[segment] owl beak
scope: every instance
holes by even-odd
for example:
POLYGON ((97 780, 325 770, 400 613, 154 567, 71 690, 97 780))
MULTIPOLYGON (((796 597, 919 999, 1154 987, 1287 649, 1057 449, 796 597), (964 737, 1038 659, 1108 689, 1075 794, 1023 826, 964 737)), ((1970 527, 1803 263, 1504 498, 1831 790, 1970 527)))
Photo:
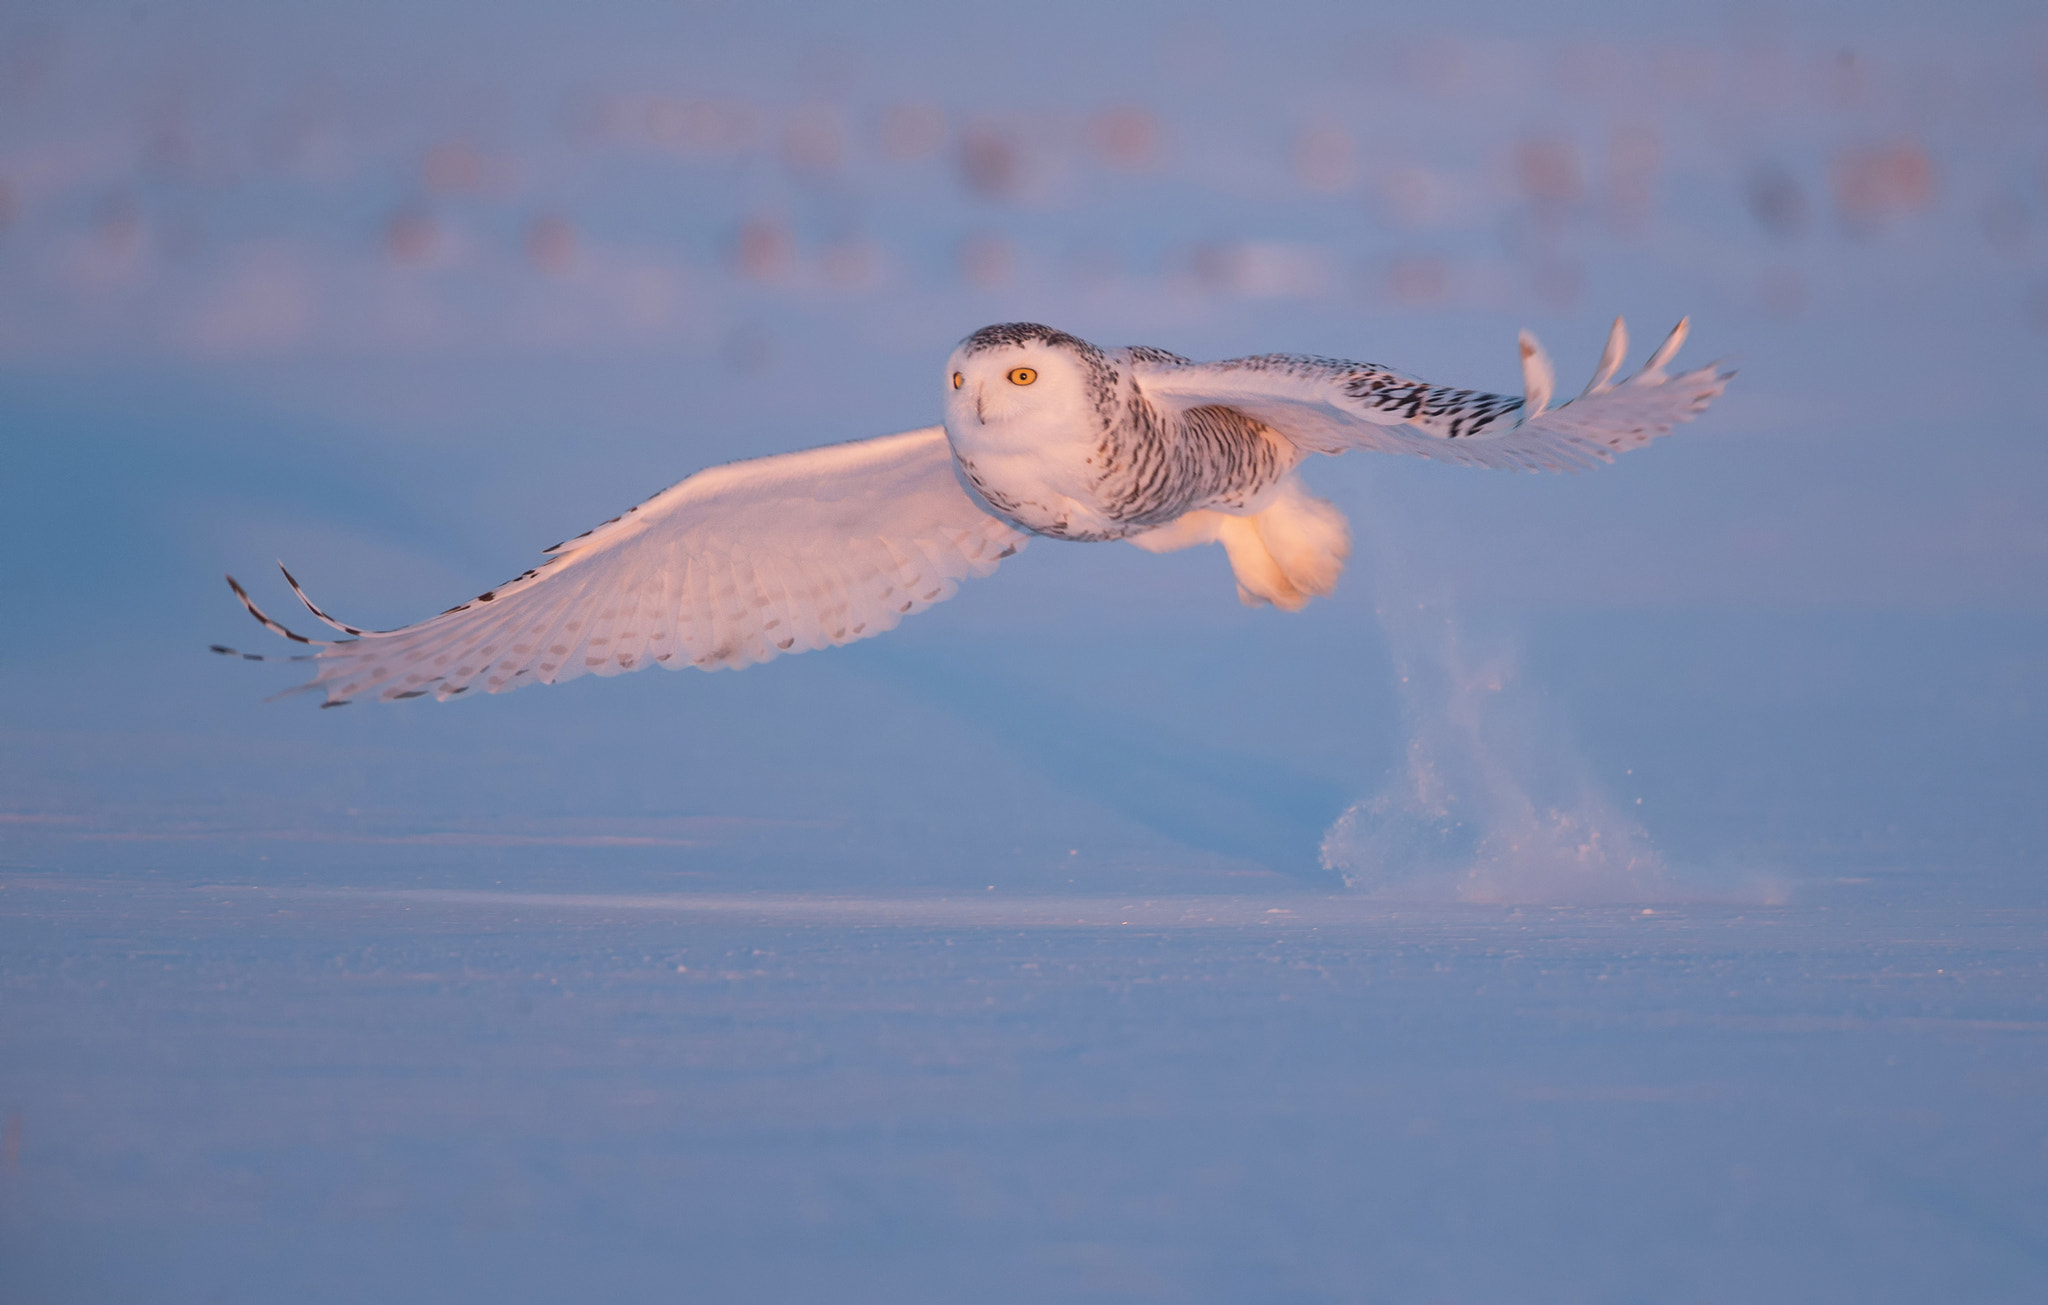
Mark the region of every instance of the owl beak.
POLYGON ((975 398, 976 415, 978 424, 985 424, 985 419, 983 405, 984 400, 982 388, 977 383, 975 398))

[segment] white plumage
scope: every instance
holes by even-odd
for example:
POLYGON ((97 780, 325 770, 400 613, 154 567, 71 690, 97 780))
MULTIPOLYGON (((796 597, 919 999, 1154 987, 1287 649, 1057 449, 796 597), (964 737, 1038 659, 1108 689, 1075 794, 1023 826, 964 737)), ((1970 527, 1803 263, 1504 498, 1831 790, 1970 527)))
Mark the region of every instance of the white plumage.
POLYGON ((879 634, 993 569, 1035 534, 1082 540, 1124 539, 1155 552, 1215 541, 1225 545, 1243 601, 1294 609, 1332 590, 1350 549, 1342 514, 1303 488, 1296 468, 1305 455, 1361 448, 1515 470, 1577 469, 1648 442, 1704 410, 1733 374, 1713 365, 1667 379, 1664 368, 1685 336, 1684 322, 1633 378, 1613 386, 1627 338, 1618 319, 1593 381, 1578 399, 1550 409, 1551 365, 1531 336, 1522 335, 1523 399, 1430 386, 1376 366, 1279 354, 1202 364, 1154 349, 1105 349, 1030 323, 988 327, 965 340, 948 363, 945 426, 720 466, 700 472, 586 534, 551 548, 543 564, 439 616, 392 631, 364 631, 332 619, 290 582, 307 609, 346 638, 311 641, 264 615, 229 577, 251 614, 273 631, 308 646, 327 704, 486 692, 650 666, 737 667, 879 634))

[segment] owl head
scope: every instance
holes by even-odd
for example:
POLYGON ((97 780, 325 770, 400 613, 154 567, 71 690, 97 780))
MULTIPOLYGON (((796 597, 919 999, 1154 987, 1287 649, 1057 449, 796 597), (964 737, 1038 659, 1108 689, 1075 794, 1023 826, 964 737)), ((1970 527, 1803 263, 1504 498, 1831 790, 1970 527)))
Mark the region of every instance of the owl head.
POLYGON ((1039 324, 1012 323, 985 327, 966 338, 948 359, 946 374, 946 425, 956 431, 1020 423, 1082 423, 1092 428, 1111 415, 1119 377, 1101 349, 1077 337, 1039 324))

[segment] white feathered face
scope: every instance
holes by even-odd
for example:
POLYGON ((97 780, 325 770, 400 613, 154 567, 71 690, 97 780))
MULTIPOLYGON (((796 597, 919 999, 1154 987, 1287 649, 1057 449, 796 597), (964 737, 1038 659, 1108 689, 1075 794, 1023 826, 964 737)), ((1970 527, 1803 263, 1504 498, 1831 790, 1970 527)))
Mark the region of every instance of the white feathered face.
POLYGON ((1077 349, 1058 333, 1041 328, 990 327, 966 340, 948 361, 946 376, 946 426, 959 434, 994 427, 1077 422, 1088 428, 1094 424, 1088 372, 1077 349))

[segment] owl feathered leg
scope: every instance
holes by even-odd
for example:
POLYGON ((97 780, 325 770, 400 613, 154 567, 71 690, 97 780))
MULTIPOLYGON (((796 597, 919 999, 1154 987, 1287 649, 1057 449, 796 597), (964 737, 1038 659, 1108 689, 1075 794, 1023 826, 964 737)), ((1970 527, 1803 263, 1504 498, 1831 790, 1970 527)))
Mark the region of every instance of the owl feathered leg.
POLYGON ((1309 494, 1295 476, 1282 483, 1280 496, 1265 509, 1248 518, 1266 552, 1299 600, 1291 606, 1276 599, 1268 599, 1289 610, 1298 610, 1309 598, 1326 596, 1333 592, 1352 549, 1347 519, 1332 503, 1309 494))
POLYGON ((1263 539, 1254 518, 1225 516, 1218 536, 1228 555, 1237 584, 1238 595, 1243 605, 1255 607, 1269 603, 1286 611, 1300 610, 1309 600, 1309 596, 1297 588, 1263 539))
POLYGON ((1148 551, 1162 553, 1211 542, 1221 543, 1229 556, 1241 601, 1249 606, 1273 605, 1288 611, 1299 611, 1311 599, 1332 593, 1352 546, 1347 521, 1333 504, 1309 494, 1294 475, 1287 478, 1263 510, 1242 516, 1214 510, 1196 510, 1152 531, 1130 537, 1129 542, 1148 551))

